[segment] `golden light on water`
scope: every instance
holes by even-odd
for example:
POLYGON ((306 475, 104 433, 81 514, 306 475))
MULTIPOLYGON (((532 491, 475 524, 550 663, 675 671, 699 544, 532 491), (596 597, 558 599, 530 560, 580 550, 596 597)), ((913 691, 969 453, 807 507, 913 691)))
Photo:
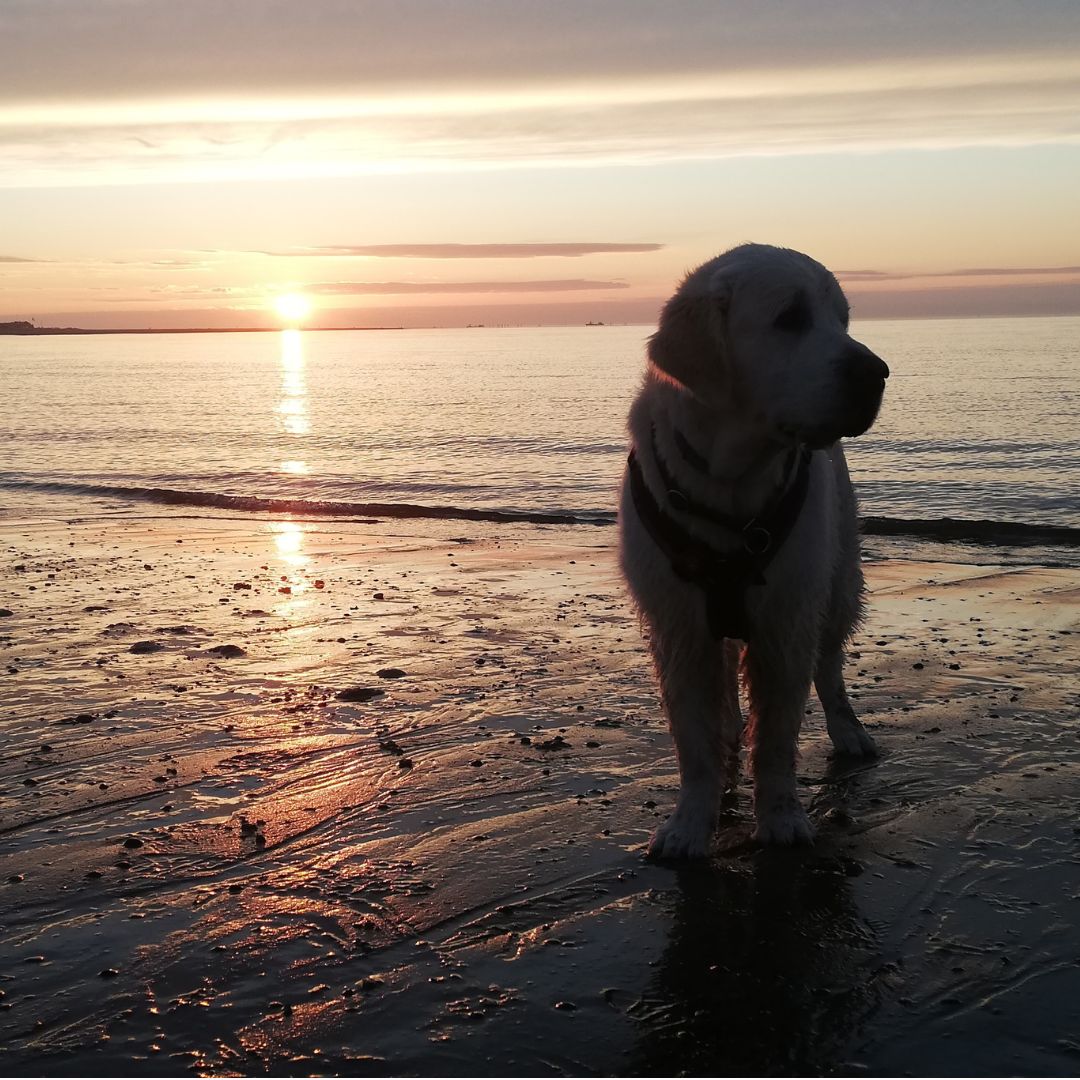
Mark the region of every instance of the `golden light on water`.
MULTIPOLYGON (((278 406, 278 412, 288 438, 289 449, 294 455, 282 461, 280 467, 283 473, 295 476, 307 475, 311 470, 304 459, 303 438, 310 430, 307 408, 307 393, 302 332, 295 328, 282 330, 280 337, 281 396, 278 406)), ((288 567, 299 570, 307 563, 308 557, 304 550, 305 528, 296 522, 288 520, 269 524, 277 557, 288 567)), ((282 578, 283 585, 278 588, 282 598, 278 607, 278 613, 292 618, 308 602, 294 595, 308 590, 303 580, 294 580, 290 574, 282 578)))
MULTIPOLYGON (((285 430, 292 435, 302 436, 310 433, 310 424, 307 413, 306 388, 304 373, 305 364, 301 332, 295 328, 281 331, 281 347, 280 360, 282 372, 282 397, 278 407, 285 430)), ((299 457, 293 460, 303 460, 299 457)))
POLYGON ((282 321, 291 325, 301 323, 309 317, 313 309, 313 304, 309 297, 301 293, 287 293, 276 296, 273 302, 274 310, 282 321))

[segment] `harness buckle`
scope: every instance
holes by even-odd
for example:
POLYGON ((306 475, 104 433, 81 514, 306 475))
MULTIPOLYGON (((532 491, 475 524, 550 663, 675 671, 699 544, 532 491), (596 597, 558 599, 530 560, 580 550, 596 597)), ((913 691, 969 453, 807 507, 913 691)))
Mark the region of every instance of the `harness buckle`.
POLYGON ((748 554, 759 556, 768 552, 772 544, 772 535, 768 530, 752 521, 742 529, 743 547, 748 554))

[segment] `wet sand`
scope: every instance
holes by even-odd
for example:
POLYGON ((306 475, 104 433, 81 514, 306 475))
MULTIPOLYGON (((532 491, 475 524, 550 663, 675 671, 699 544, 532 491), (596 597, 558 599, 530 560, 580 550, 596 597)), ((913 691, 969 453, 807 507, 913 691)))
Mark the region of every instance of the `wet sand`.
POLYGON ((273 522, 173 516, 6 524, 0 534, 0 644, 4 649, 0 765, 0 1068, 5 1074, 404 1075, 688 1074, 1069 1075, 1080 1069, 1080 831, 1079 571, 886 561, 868 566, 873 611, 847 668, 854 699, 883 754, 874 766, 833 765, 816 701, 808 712, 799 777, 820 837, 813 849, 768 852, 752 847, 746 785, 709 864, 682 869, 643 861, 646 836, 673 805, 676 771, 638 631, 615 568, 612 530, 444 523, 273 522))

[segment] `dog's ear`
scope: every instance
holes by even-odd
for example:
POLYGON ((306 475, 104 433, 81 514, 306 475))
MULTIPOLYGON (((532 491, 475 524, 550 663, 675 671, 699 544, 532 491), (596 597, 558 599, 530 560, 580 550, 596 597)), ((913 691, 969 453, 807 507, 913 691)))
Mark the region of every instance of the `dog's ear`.
POLYGON ((709 289, 692 291, 685 286, 667 301, 662 311, 657 331, 649 339, 648 356, 651 363, 661 372, 691 391, 707 397, 726 370, 724 323, 730 292, 724 281, 711 282, 709 289))

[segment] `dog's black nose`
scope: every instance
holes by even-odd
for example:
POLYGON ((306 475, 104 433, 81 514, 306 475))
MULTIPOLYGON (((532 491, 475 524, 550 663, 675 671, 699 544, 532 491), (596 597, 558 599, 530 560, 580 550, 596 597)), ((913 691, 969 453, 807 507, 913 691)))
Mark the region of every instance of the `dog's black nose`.
POLYGON ((841 360, 843 375, 846 382, 854 391, 869 394, 881 394, 884 389, 884 384, 890 373, 888 365, 864 346, 857 342, 853 342, 841 360))

